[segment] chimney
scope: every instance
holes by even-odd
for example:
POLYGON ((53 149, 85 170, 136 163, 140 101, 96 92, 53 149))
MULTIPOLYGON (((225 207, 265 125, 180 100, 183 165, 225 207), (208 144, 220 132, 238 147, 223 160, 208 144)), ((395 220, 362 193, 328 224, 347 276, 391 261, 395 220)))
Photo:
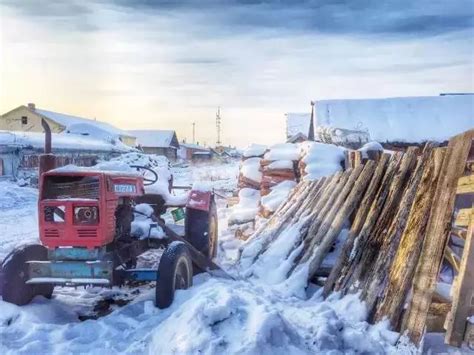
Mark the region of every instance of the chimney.
POLYGON ((28 109, 33 110, 35 110, 35 104, 33 103, 29 103, 27 104, 28 108, 28 109))

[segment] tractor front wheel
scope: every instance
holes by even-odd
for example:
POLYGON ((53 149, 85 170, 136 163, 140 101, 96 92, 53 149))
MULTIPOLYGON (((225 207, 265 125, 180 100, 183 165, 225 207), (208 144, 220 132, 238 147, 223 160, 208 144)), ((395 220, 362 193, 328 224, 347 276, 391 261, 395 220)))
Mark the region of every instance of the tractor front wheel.
POLYGON ((191 257, 185 243, 175 241, 168 246, 161 257, 158 269, 155 300, 155 304, 158 308, 163 309, 169 307, 173 301, 175 290, 180 289, 186 289, 192 286, 193 269, 191 257))
POLYGON ((4 259, 1 268, 2 272, 1 287, 3 300, 20 306, 27 304, 37 295, 41 295, 47 298, 51 298, 54 287, 52 284, 27 284, 28 274, 28 261, 42 261, 47 260, 47 249, 40 245, 27 245, 14 250, 4 259))

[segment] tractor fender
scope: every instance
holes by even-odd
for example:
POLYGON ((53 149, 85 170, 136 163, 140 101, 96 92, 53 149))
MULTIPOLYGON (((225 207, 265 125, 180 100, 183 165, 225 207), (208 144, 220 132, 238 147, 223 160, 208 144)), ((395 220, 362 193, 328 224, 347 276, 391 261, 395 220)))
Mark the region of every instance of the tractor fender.
POLYGON ((213 191, 206 191, 196 190, 192 189, 189 195, 189 198, 186 205, 186 208, 195 209, 205 211, 209 211, 211 207, 211 203, 213 195, 213 191))

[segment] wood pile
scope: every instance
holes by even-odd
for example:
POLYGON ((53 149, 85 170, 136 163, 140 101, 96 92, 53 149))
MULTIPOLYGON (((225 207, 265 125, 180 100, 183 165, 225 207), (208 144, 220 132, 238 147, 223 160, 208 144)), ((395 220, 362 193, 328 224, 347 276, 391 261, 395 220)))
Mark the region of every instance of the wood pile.
MULTIPOLYGON (((324 259, 330 251, 344 226, 351 221, 348 235, 336 262, 325 281, 323 292, 326 297, 335 290, 345 294, 358 292, 362 300, 366 302, 372 323, 387 317, 393 328, 407 334, 415 344, 419 344, 424 333, 441 265, 444 258, 455 202, 457 189, 465 189, 470 193, 472 185, 464 175, 469 174, 465 167, 470 166, 469 157, 474 134, 473 130, 452 138, 446 148, 438 148, 428 143, 422 148, 410 146, 405 153, 383 154, 376 161, 370 160, 346 171, 315 181, 303 181, 296 186, 288 198, 265 224, 260 227, 241 249, 240 263, 245 275, 250 275, 257 262, 279 237, 288 235, 287 231, 298 227, 294 245, 286 251, 282 264, 289 265, 286 275, 287 281, 305 274, 308 282, 318 275, 324 259)), ((454 290, 453 302, 447 336, 454 333, 456 339, 449 342, 458 346, 466 327, 466 316, 474 314, 474 247, 472 202, 474 197, 471 193, 467 227, 457 233, 467 236, 462 260, 454 258, 458 264, 459 273, 454 290)))

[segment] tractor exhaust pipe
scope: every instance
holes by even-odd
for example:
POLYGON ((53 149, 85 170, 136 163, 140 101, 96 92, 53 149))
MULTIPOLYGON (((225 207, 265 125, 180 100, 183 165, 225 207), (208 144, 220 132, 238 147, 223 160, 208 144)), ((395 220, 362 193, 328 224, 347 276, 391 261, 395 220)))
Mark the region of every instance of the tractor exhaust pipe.
POLYGON ((42 119, 41 123, 43 128, 45 132, 45 139, 44 154, 39 155, 39 178, 44 173, 55 168, 56 166, 56 158, 54 154, 52 154, 52 136, 50 127, 46 120, 42 119))
POLYGON ((52 139, 51 130, 49 125, 46 120, 42 118, 41 123, 42 126, 45 132, 45 139, 44 154, 51 154, 51 145, 52 139))

